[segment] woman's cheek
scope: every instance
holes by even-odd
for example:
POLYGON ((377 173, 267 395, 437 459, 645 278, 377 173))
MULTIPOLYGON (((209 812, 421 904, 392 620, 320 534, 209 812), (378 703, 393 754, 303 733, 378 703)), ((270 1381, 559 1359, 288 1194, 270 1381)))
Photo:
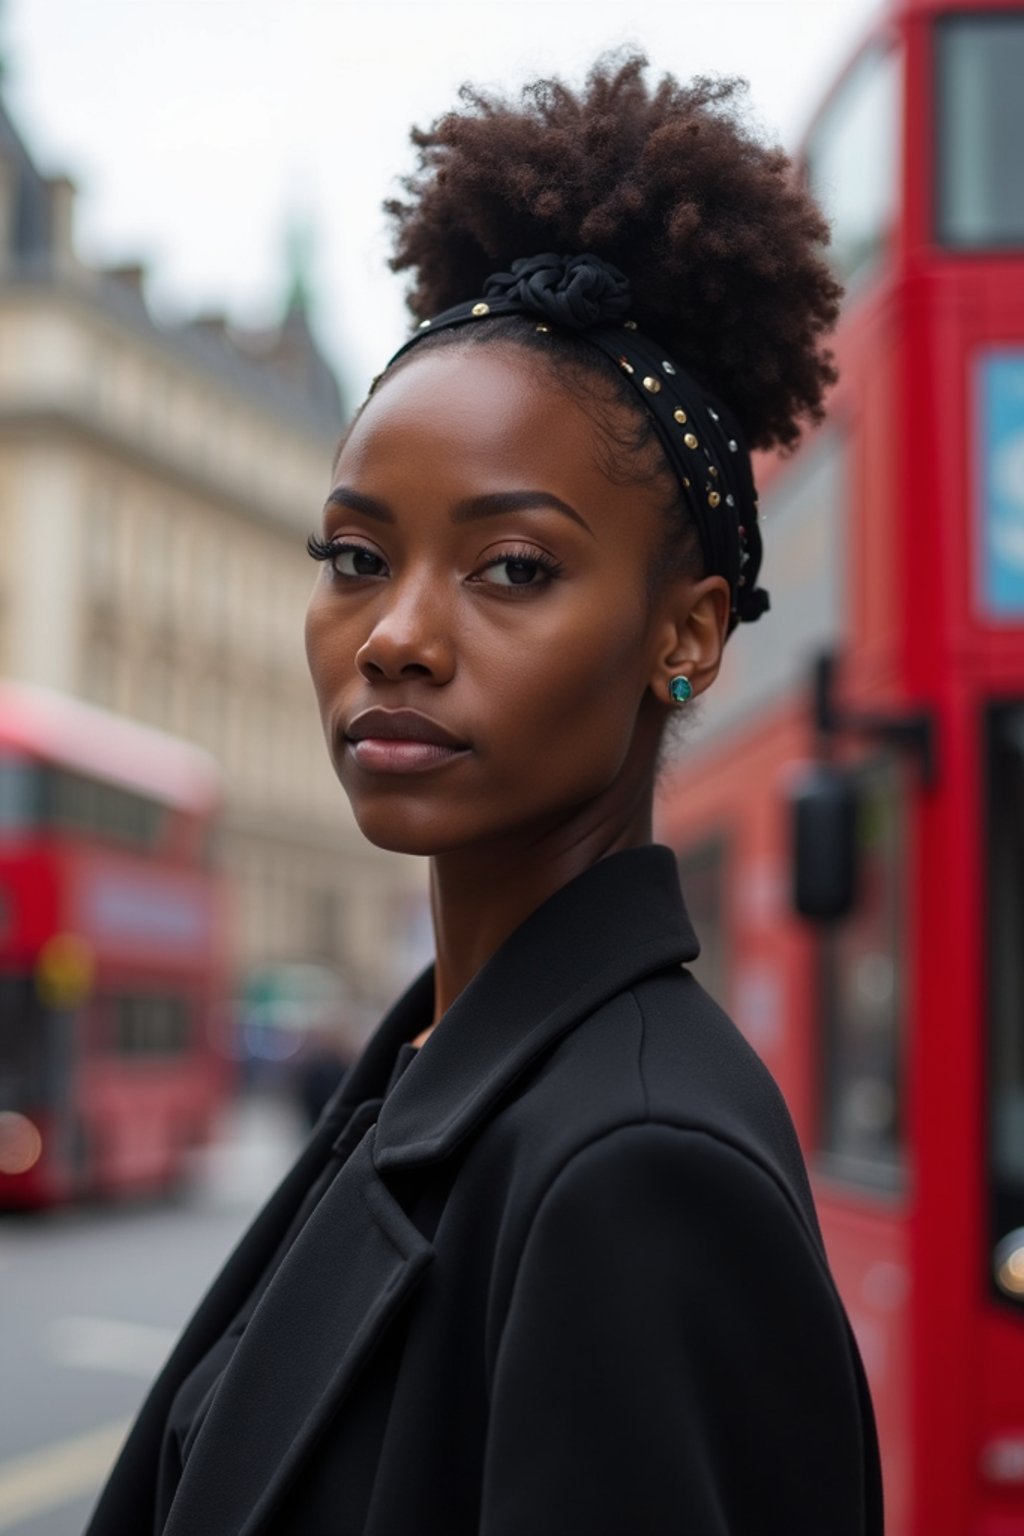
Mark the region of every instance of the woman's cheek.
POLYGON ((537 652, 519 653, 509 674, 508 717, 520 742, 519 758, 527 757, 539 781, 577 779, 599 788, 618 771, 629 749, 636 715, 644 689, 641 642, 643 637, 632 614, 606 613, 606 622, 595 625, 592 608, 574 625, 567 625, 537 652))
POLYGON ((329 615, 322 584, 319 579, 307 606, 304 631, 307 660, 311 674, 315 680, 319 677, 323 670, 328 648, 327 643, 334 626, 329 615))
POLYGON ((321 708, 332 699, 340 687, 350 679, 355 670, 355 656, 360 642, 358 634, 337 604, 331 604, 329 596, 321 589, 313 593, 307 608, 305 627, 305 645, 308 668, 321 708))

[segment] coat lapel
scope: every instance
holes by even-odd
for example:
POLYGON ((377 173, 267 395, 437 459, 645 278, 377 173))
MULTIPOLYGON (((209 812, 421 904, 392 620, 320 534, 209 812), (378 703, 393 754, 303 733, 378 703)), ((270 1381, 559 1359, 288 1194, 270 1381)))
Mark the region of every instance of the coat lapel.
POLYGON ((432 1258, 434 1250, 411 1223, 376 1174, 372 1155, 374 1132, 372 1125, 328 1188, 292 1246, 250 1320, 189 1455, 165 1529, 166 1536, 253 1536, 261 1529, 375 1345, 410 1294, 432 1258))
POLYGON ((323 1167, 338 1129, 337 1124, 322 1122, 294 1165, 251 1225, 202 1300, 148 1394, 87 1527, 86 1536, 120 1536, 121 1532, 138 1528, 140 1511, 152 1507, 156 1467, 172 1401, 182 1381, 226 1330, 250 1291, 255 1279, 269 1263, 306 1192, 323 1167))
MULTIPOLYGON (((433 977, 429 971, 412 984, 384 1018, 324 1112, 303 1152, 244 1235, 206 1294, 153 1385, 99 1499, 87 1529, 87 1536, 116 1536, 137 1528, 141 1510, 151 1508, 155 1494, 156 1472, 168 1416, 175 1395, 185 1378, 227 1329, 275 1253, 305 1195, 320 1174, 332 1150, 342 1158, 360 1141, 379 1106, 399 1043, 415 1036, 429 1019, 433 1001, 433 977)), ((303 1332, 301 1315, 295 1316, 282 1331, 282 1342, 289 1339, 293 1326, 303 1332)))
POLYGON ((503 1093, 558 1039, 609 998, 646 975, 693 959, 700 950, 682 900, 672 851, 658 846, 620 852, 599 862, 550 898, 512 935, 450 1008, 382 1104, 366 1100, 382 1093, 396 1050, 429 1022, 433 999, 433 969, 423 972, 385 1018, 320 1121, 315 1141, 334 1131, 336 1150, 349 1155, 289 1250, 246 1327, 190 1451, 165 1529, 165 1536, 257 1536, 372 1351, 433 1259, 434 1249, 405 1214, 385 1183, 389 1170, 445 1158, 491 1114, 503 1093))

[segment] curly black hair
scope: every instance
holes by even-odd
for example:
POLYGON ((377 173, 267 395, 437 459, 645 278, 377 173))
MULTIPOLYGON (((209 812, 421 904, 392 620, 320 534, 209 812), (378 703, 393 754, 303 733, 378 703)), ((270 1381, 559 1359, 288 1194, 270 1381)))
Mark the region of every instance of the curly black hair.
MULTIPOLYGON (((459 94, 463 109, 444 114, 428 129, 412 129, 419 165, 401 184, 407 197, 384 203, 397 233, 391 268, 416 274, 407 302, 418 320, 480 293, 486 276, 541 251, 592 252, 619 267, 630 278, 634 318, 733 411, 751 447, 795 446, 803 421, 820 421, 826 389, 836 378, 830 354, 821 343, 837 319, 841 291, 821 253, 830 236, 824 217, 782 150, 769 145, 742 119, 744 81, 698 77, 683 85, 669 74, 650 85, 646 57, 633 51, 598 59, 578 93, 556 78, 527 84, 518 102, 465 85, 459 94)), ((476 334, 509 335, 515 327, 493 321, 476 334)))

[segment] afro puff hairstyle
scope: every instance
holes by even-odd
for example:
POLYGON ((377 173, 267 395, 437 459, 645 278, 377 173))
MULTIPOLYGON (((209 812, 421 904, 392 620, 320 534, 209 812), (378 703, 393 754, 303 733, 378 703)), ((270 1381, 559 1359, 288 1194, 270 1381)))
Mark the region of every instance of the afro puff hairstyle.
POLYGON ((645 57, 632 52, 599 58, 578 93, 556 78, 529 83, 517 102, 464 85, 460 108, 411 133, 418 150, 417 169, 400 183, 405 196, 384 203, 396 230, 392 269, 414 273, 407 304, 417 321, 480 293, 486 277, 520 257, 547 251, 595 253, 619 267, 630 279, 635 320, 732 409, 751 447, 795 447, 804 421, 818 423, 835 370, 822 341, 837 319, 841 291, 821 253, 830 236, 824 217, 781 149, 767 145, 742 119, 743 82, 699 77, 684 85, 668 74, 649 84, 645 57))

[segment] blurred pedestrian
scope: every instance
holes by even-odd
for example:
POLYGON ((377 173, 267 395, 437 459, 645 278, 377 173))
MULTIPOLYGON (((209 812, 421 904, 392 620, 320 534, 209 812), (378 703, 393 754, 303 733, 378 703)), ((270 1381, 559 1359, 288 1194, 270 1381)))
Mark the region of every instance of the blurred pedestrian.
POLYGON ((332 757, 361 829, 378 846, 429 857, 437 961, 390 1010, 326 1109, 308 1145, 203 1301, 148 1400, 97 1509, 91 1534, 428 1536, 880 1536, 881 1493, 873 1412, 856 1343, 829 1270, 797 1139, 782 1096, 758 1057, 686 968, 698 951, 670 849, 652 843, 652 792, 667 730, 716 679, 727 637, 767 609, 749 445, 794 444, 802 420, 818 420, 832 369, 821 342, 837 315, 838 290, 822 258, 826 224, 784 157, 749 131, 729 82, 649 83, 643 59, 599 61, 581 92, 539 81, 516 102, 466 89, 459 108, 416 137, 421 163, 389 207, 419 329, 386 368, 340 444, 322 528, 308 544, 322 568, 309 606, 306 646, 332 757))
POLYGON ((322 1027, 313 1027, 307 1031, 300 1054, 294 1064, 293 1078, 295 1093, 304 1118, 310 1128, 314 1127, 332 1096, 340 1086, 349 1064, 336 1032, 322 1027))

